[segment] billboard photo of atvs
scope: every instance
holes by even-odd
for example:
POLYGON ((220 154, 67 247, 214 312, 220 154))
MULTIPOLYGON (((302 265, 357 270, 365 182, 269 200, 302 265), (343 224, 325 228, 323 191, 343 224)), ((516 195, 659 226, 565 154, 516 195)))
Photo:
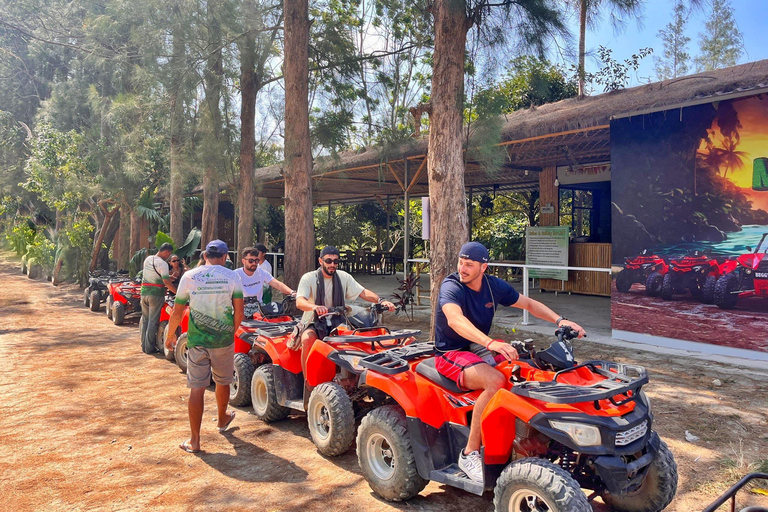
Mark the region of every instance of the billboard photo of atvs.
POLYGON ((765 333, 768 322, 768 97, 759 95, 740 99, 703 104, 679 109, 618 119, 611 121, 612 210, 614 285, 612 292, 612 329, 676 339, 768 352, 768 337, 765 333))

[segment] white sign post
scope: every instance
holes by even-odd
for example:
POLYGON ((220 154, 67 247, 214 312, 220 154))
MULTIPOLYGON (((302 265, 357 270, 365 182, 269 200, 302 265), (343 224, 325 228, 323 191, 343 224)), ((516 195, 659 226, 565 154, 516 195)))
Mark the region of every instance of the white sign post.
MULTIPOLYGON (((526 265, 568 266, 569 238, 569 226, 532 227, 528 226, 526 230, 526 265)), ((536 269, 532 268, 529 272, 531 278, 546 279, 554 279, 564 281, 568 281, 568 270, 536 269)))

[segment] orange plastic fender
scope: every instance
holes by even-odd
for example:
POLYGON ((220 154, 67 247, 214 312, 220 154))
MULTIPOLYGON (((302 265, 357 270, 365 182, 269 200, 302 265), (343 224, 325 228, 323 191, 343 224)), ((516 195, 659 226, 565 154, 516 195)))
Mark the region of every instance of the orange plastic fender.
POLYGON ((305 378, 310 386, 316 386, 322 383, 332 381, 336 374, 336 364, 328 359, 328 356, 336 350, 330 345, 320 340, 316 340, 313 344, 306 361, 306 373, 305 378))
POLYGON ((409 395, 408 390, 412 391, 412 396, 416 396, 416 386, 411 382, 404 386, 402 381, 412 372, 406 372, 393 376, 386 376, 370 371, 365 371, 365 385, 378 389, 394 399, 402 408, 408 417, 419 417, 416 406, 409 395))
POLYGON ((541 411, 533 405, 506 389, 500 389, 490 400, 483 413, 481 420, 482 443, 485 449, 485 464, 504 464, 509 460, 515 438, 515 419, 519 418, 527 423, 532 418, 541 411))

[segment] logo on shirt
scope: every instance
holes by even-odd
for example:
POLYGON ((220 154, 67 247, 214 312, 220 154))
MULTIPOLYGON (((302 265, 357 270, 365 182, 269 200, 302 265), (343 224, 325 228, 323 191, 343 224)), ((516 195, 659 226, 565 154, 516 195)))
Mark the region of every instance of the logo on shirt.
POLYGON ((492 308, 494 307, 494 303, 493 302, 489 302, 485 304, 485 307, 488 308, 492 308))

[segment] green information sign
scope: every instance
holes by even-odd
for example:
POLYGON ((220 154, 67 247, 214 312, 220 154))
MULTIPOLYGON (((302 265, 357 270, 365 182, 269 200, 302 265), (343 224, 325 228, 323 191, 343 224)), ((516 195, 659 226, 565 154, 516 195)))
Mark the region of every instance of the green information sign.
MULTIPOLYGON (((526 265, 568 266, 569 238, 570 226, 534 227, 528 226, 526 230, 526 265)), ((568 270, 529 269, 529 277, 538 278, 554 279, 564 281, 568 281, 568 270)))

